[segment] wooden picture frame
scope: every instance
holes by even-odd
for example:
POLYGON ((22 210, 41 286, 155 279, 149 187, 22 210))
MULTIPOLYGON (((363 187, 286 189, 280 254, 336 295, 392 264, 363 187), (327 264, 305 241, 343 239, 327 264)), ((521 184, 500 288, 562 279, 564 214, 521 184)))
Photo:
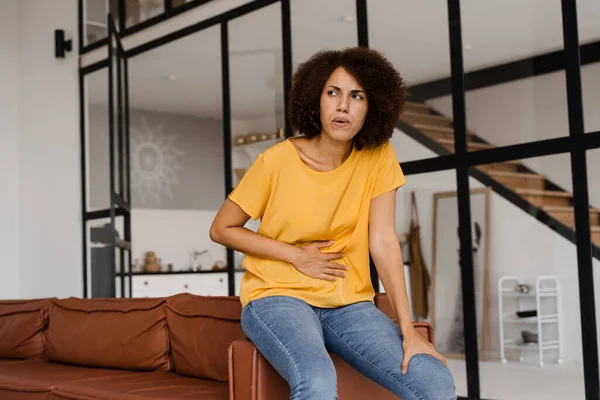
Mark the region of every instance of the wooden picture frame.
MULTIPOLYGON (((430 298, 430 320, 434 329, 436 351, 448 358, 465 359, 461 284, 459 258, 457 191, 433 193, 432 260, 430 298)), ((470 190, 473 248, 473 263, 475 283, 475 293, 479 355, 480 360, 485 361, 488 357, 489 297, 490 223, 490 203, 491 191, 488 187, 470 190)))

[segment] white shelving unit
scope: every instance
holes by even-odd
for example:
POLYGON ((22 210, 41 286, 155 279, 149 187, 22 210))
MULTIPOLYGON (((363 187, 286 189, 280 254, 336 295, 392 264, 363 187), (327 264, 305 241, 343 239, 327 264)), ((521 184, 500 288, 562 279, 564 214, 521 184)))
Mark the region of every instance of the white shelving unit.
POLYGON ((561 364, 563 359, 560 335, 561 316, 559 311, 560 307, 560 295, 558 279, 554 276, 541 276, 536 279, 535 287, 526 293, 522 293, 514 289, 519 285, 528 284, 516 276, 502 276, 498 282, 499 320, 500 353, 502 363, 507 364, 505 349, 515 349, 521 351, 520 362, 524 362, 523 351, 534 350, 538 352, 538 367, 544 367, 544 352, 552 350, 558 350, 557 364, 561 364), (526 343, 520 338, 505 338, 505 328, 506 324, 516 324, 521 327, 535 326, 538 335, 537 343, 526 343), (513 312, 506 312, 504 303, 507 298, 517 299, 518 302, 513 312), (545 340, 544 330, 548 326, 555 326, 555 339, 545 340), (533 317, 518 317, 516 311, 535 310, 537 315, 533 317), (543 308, 548 309, 552 305, 547 302, 553 303, 553 311, 549 313, 544 313, 543 308), (535 300, 535 307, 530 304, 535 300))

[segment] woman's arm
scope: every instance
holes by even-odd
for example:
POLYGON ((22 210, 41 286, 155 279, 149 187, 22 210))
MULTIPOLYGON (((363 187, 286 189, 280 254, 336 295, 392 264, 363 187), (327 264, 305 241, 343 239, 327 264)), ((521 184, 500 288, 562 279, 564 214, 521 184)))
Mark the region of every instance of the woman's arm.
POLYGON ((244 227, 250 216, 233 201, 227 198, 216 216, 209 231, 210 238, 215 242, 243 253, 260 258, 288 262, 301 272, 314 278, 333 281, 346 275, 342 272, 348 267, 330 261, 344 257, 342 253, 321 253, 321 249, 331 246, 332 242, 315 242, 301 247, 296 246, 263 236, 244 227))
POLYGON ((395 225, 396 191, 394 190, 380 195, 372 199, 370 207, 369 234, 369 249, 379 275, 389 297, 391 305, 399 320, 399 324, 402 334, 405 353, 401 371, 406 372, 410 358, 415 354, 422 353, 430 354, 445 363, 445 359, 435 351, 432 345, 420 337, 415 331, 409 307, 404 270, 403 258, 396 232, 395 225))
POLYGON ((262 236, 244 227, 250 216, 243 211, 237 204, 227 198, 218 212, 211 226, 209 234, 211 239, 215 242, 245 254, 249 254, 261 258, 281 261, 292 262, 296 248, 295 246, 262 236))
POLYGON ((402 333, 411 333, 414 328, 410 311, 406 287, 402 254, 396 232, 395 221, 396 191, 390 191, 372 199, 370 207, 369 230, 369 249, 380 278, 390 299, 391 306, 399 319, 399 323, 402 333))

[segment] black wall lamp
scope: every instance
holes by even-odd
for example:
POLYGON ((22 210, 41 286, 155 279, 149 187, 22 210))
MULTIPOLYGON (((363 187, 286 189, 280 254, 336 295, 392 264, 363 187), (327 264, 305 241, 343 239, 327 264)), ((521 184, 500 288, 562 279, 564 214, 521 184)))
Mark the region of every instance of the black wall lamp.
POLYGON ((58 29, 54 31, 55 43, 55 58, 65 58, 66 51, 72 51, 72 39, 65 40, 65 34, 64 30, 58 29))

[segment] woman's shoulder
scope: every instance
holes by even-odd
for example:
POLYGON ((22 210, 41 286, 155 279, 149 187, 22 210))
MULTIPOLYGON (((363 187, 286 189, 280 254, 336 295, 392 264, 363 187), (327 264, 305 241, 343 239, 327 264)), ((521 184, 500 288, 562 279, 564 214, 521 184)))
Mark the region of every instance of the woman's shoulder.
POLYGON ((289 157, 292 147, 290 142, 289 144, 289 139, 285 139, 273 145, 265 150, 261 154, 265 161, 266 162, 278 162, 289 157))
POLYGON ((390 140, 387 141, 377 146, 372 147, 364 148, 359 152, 366 158, 367 158, 373 162, 380 162, 388 158, 396 156, 395 151, 392 144, 390 140))
POLYGON ((264 168, 275 169, 280 168, 285 162, 291 158, 291 150, 293 150, 293 147, 287 138, 275 144, 258 154, 256 158, 256 162, 260 163, 264 168))

